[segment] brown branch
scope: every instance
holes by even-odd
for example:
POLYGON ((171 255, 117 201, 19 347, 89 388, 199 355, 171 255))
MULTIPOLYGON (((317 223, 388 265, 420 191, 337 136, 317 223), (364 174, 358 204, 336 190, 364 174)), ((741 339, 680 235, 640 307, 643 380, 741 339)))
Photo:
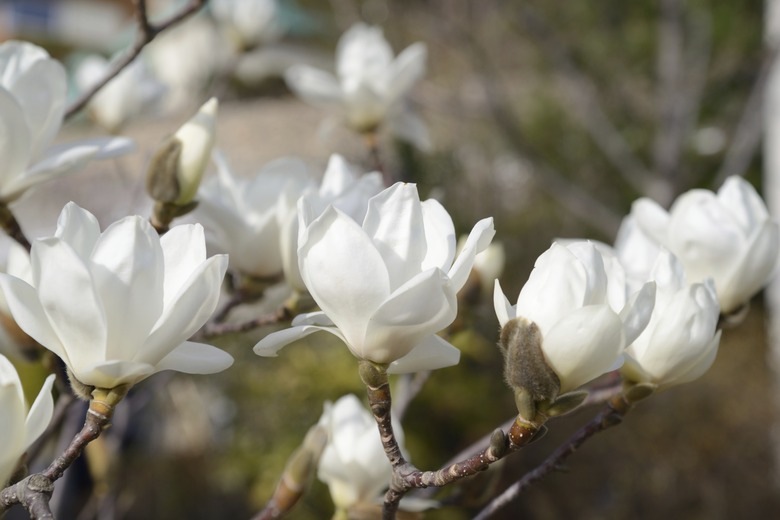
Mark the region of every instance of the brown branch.
POLYGON ((19 482, 0 491, 0 515, 15 504, 23 504, 33 520, 54 519, 48 504, 54 489, 54 482, 59 479, 70 466, 81 454, 87 445, 98 437, 109 423, 114 408, 103 402, 92 400, 87 412, 84 425, 79 433, 73 439, 65 451, 54 460, 47 469, 42 472, 31 475, 19 482))
POLYGON ((631 408, 631 404, 621 395, 614 396, 603 409, 589 422, 582 427, 563 444, 550 455, 543 463, 533 470, 527 473, 518 481, 513 484, 497 497, 492 500, 473 520, 485 520, 513 500, 523 491, 532 484, 540 480, 553 471, 561 469, 564 461, 592 436, 613 426, 620 424, 623 418, 631 408))
POLYGON ((498 429, 493 432, 489 446, 467 459, 450 464, 436 471, 421 471, 404 458, 394 433, 391 418, 392 398, 386 368, 361 359, 360 366, 361 378, 366 386, 370 407, 378 426, 382 444, 393 471, 389 488, 385 495, 382 520, 393 520, 398 510, 401 498, 411 489, 443 486, 485 470, 494 462, 530 443, 541 429, 542 425, 528 422, 519 417, 515 419, 508 432, 498 429))
POLYGON ((146 0, 135 0, 135 15, 138 27, 138 33, 134 44, 125 51, 120 57, 116 59, 100 81, 85 91, 66 108, 64 119, 69 119, 84 107, 94 95, 131 63, 135 60, 144 48, 162 32, 186 19, 198 11, 206 4, 208 0, 192 0, 179 11, 157 24, 151 23, 148 18, 146 0))
POLYGON ((226 306, 213 322, 207 325, 202 335, 207 338, 227 334, 244 332, 265 326, 289 320, 293 317, 293 310, 285 304, 270 313, 262 315, 250 320, 238 323, 225 323, 218 319, 223 313, 226 315, 225 310, 229 311, 235 306, 243 302, 239 301, 231 300, 228 304, 235 303, 229 307, 226 306))

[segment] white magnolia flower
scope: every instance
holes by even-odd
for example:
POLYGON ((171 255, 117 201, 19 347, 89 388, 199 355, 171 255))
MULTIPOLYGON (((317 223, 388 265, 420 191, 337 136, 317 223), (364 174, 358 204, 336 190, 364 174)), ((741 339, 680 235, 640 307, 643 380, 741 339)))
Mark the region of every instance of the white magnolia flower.
MULTIPOLYGON (((388 486, 393 471, 384 451, 375 419, 356 396, 350 394, 342 397, 332 404, 327 402, 320 422, 328 431, 328 441, 320 459, 318 470, 318 478, 329 486, 330 493, 336 508, 345 510, 358 503, 375 503, 388 486)), ((403 443, 403 430, 394 422, 393 429, 398 443, 403 443)))
MULTIPOLYGON (((381 174, 375 171, 361 176, 353 168, 341 155, 333 154, 329 161, 322 181, 318 189, 311 187, 302 195, 306 200, 313 214, 317 216, 326 210, 328 205, 332 205, 357 222, 362 222, 366 213, 369 199, 381 192, 384 187, 381 174)), ((299 291, 307 291, 300 273, 297 254, 299 230, 297 212, 289 212, 284 223, 280 239, 281 251, 285 277, 290 286, 299 291)))
POLYGON ((476 254, 486 248, 494 234, 492 218, 482 219, 474 228, 461 254, 456 259, 454 226, 448 212, 433 198, 421 203, 415 184, 398 183, 370 199, 362 226, 331 205, 319 216, 303 198, 299 204, 300 231, 298 254, 300 271, 310 294, 323 311, 299 316, 293 322, 293 327, 267 336, 254 347, 258 355, 272 356, 286 344, 320 330, 328 331, 343 340, 356 357, 379 363, 392 363, 389 372, 417 371, 453 365, 459 360, 459 351, 436 334, 453 322, 457 312, 456 294, 466 282, 476 254))
POLYGON ((86 385, 109 389, 124 384, 133 384, 159 371, 170 370, 201 374, 222 371, 232 364, 231 356, 212 346, 187 341, 206 321, 216 307, 220 287, 227 265, 227 257, 219 255, 207 259, 203 231, 200 225, 177 225, 160 239, 147 221, 137 216, 127 217, 111 225, 102 234, 95 216, 70 202, 61 213, 55 236, 35 241, 31 250, 32 284, 5 274, 0 279, 11 312, 22 330, 61 358, 78 381, 86 385))
POLYGON ((358 132, 371 132, 384 123, 388 125, 394 134, 424 149, 430 146, 427 130, 419 117, 406 109, 404 103, 406 95, 425 73, 427 49, 423 43, 416 43, 408 47, 394 58, 392 49, 384 37, 381 28, 358 23, 349 29, 340 39, 336 51, 336 75, 305 65, 297 65, 290 68, 285 75, 285 79, 292 90, 303 99, 314 104, 339 105, 343 109, 348 125, 358 132))
POLYGON ((2 420, 0 424, 0 489, 6 486, 16 467, 20 458, 29 447, 44 431, 50 422, 53 412, 53 401, 51 392, 55 377, 51 375, 47 377, 38 395, 29 411, 26 404, 20 379, 14 367, 6 357, 0 355, 0 416, 2 420))
POLYGON ((536 323, 543 335, 542 348, 546 362, 559 378, 562 393, 572 390, 614 368, 620 363, 622 352, 641 332, 649 321, 653 306, 654 284, 649 283, 633 295, 627 295, 624 288, 611 288, 617 278, 608 275, 602 255, 596 246, 590 242, 578 241, 563 245, 556 242, 538 258, 528 280, 520 292, 516 305, 512 306, 496 281, 494 299, 496 313, 502 327, 513 318, 521 317, 536 323))
MULTIPOLYGON (((111 132, 116 132, 130 119, 152 106, 164 93, 164 87, 152 74, 150 69, 144 60, 136 59, 92 97, 87 107, 90 115, 96 123, 111 132)), ((76 68, 74 76, 75 82, 79 90, 86 91, 105 76, 111 62, 100 55, 92 54, 81 59, 76 68)))
POLYGON ((264 42, 270 42, 278 39, 283 33, 283 26, 280 20, 280 8, 276 0, 212 0, 210 4, 211 10, 218 23, 225 28, 236 41, 239 48, 246 48, 264 42))
POLYGON ((297 200, 311 180, 305 164, 298 159, 288 158, 278 159, 267 164, 252 177, 238 177, 233 173, 222 155, 215 153, 213 158, 217 165, 218 176, 206 179, 199 192, 199 204, 195 214, 211 233, 210 238, 218 250, 229 253, 231 268, 243 274, 259 278, 274 277, 282 271, 282 253, 280 249, 280 237, 281 227, 290 214, 295 214, 297 200))
POLYGON ((764 203, 751 185, 739 177, 730 177, 716 194, 708 190, 696 189, 682 194, 667 212, 656 203, 646 198, 635 201, 631 211, 640 229, 678 257, 690 282, 700 282, 711 277, 714 281, 722 311, 728 315, 746 302, 766 284, 775 267, 780 249, 780 228, 775 220, 771 219, 764 203))
POLYGON ((672 253, 664 251, 658 258, 651 274, 657 287, 655 307, 648 326, 626 351, 626 361, 621 370, 627 379, 636 382, 648 382, 663 387, 689 382, 701 376, 713 363, 717 353, 721 332, 716 331, 720 310, 711 278, 702 283, 687 284, 682 266, 672 253))
POLYGON ((7 204, 15 200, 31 187, 59 175, 76 171, 91 159, 111 157, 132 149, 132 142, 124 138, 96 138, 63 145, 50 146, 62 123, 66 102, 67 87, 65 71, 60 63, 50 58, 46 51, 32 44, 19 41, 7 41, 0 45, 0 155, 2 162, 0 169, 0 202, 7 204))

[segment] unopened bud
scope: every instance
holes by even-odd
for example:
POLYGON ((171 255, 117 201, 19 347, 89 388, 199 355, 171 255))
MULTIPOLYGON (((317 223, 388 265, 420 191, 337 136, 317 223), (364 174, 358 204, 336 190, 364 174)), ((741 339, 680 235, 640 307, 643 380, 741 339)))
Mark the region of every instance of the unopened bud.
POLYGON ((501 330, 499 345, 504 355, 504 374, 506 382, 514 391, 519 414, 528 420, 533 422, 537 404, 554 402, 560 390, 560 382, 558 377, 546 362, 542 348, 542 333, 536 324, 521 317, 508 321, 501 330))
POLYGON ((218 102, 216 98, 210 98, 192 118, 179 128, 175 134, 167 139, 154 155, 150 164, 147 175, 147 189, 151 197, 159 202, 183 206, 192 202, 196 195, 204 172, 209 162, 215 141, 216 121, 218 102))

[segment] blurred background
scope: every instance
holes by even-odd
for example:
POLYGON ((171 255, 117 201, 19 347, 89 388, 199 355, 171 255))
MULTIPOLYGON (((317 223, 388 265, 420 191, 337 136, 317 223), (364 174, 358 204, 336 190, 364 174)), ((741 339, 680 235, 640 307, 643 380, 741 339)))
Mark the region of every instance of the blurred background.
MULTIPOLYGON (((334 151, 368 171, 377 165, 363 141, 290 93, 281 75, 290 65, 301 62, 332 69, 337 37, 358 20, 382 26, 396 54, 418 40, 428 45, 428 73, 410 99, 429 127, 433 148, 425 151, 383 135, 380 144, 382 165, 397 178, 418 183, 422 196, 440 199, 463 234, 479 219, 492 215, 507 258, 501 281, 507 295, 517 295, 537 257, 557 237, 584 237, 611 243, 634 198, 648 195, 667 207, 677 194, 695 187, 716 189, 728 175, 743 175, 761 190, 764 163, 761 150, 770 72, 776 53, 765 34, 768 2, 697 0, 546 2, 539 0, 400 0, 258 1, 252 16, 226 17, 215 3, 159 37, 142 52, 132 89, 124 92, 128 112, 101 119, 95 106, 70 119, 59 138, 63 141, 111 132, 134 138, 138 152, 109 163, 96 163, 75 176, 45 184, 18 203, 19 220, 32 236, 52 231, 63 204, 71 199, 98 215, 103 226, 128 213, 149 214, 142 176, 155 147, 212 94, 220 98, 217 144, 237 170, 249 175, 270 159, 295 154, 320 173, 334 151)), ((61 518, 248 518, 268 500, 286 459, 321 415, 323 403, 351 392, 364 398, 354 359, 344 347, 316 334, 273 359, 258 358, 250 350, 271 328, 216 339, 237 361, 226 373, 201 378, 162 374, 145 382, 119 411, 110 434, 96 443, 57 489, 82 490, 59 504, 61 518)), ((744 322, 724 332, 718 360, 704 378, 641 402, 621 425, 593 438, 567 462, 566 472, 552 473, 494 518, 770 518, 780 513, 779 472, 780 376, 771 370, 766 308, 758 296, 744 322)), ((514 415, 513 399, 503 382, 490 287, 462 310, 452 341, 464 352, 459 366, 433 372, 403 419, 408 451, 417 467, 433 469, 514 415)), ((87 60, 108 59, 134 41, 133 2, 116 0, 0 0, 0 40, 19 38, 41 44, 70 68, 74 98, 95 75, 82 68, 87 60)), ((455 505, 425 515, 431 519, 470 519, 488 499, 530 470, 599 410, 598 405, 550 422, 547 436, 476 478, 440 492, 455 505)), ((333 512, 326 486, 316 480, 289 518, 329 518, 333 512)), ((276 307, 286 294, 278 287, 263 304, 240 306, 230 318, 239 321, 276 307)), ((186 2, 149 1, 151 19, 166 17, 186 2)), ((20 363, 32 392, 46 373, 37 363, 20 363)), ((56 446, 43 450, 39 464, 48 464, 56 446)), ((78 428, 83 417, 74 412, 71 428, 78 428)), ((15 509, 7 518, 25 518, 15 509)))

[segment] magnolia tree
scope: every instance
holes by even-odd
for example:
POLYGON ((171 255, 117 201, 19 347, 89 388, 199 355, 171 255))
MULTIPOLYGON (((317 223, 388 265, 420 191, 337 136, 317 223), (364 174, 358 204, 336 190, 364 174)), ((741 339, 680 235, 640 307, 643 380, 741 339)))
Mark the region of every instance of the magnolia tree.
MULTIPOLYGON (((127 140, 115 137, 50 148, 65 114, 65 71, 41 48, 21 41, 0 45, 0 149, 5 160, 0 183, 2 227, 17 244, 10 249, 6 272, 0 275, 7 356, 18 357, 23 349, 46 349, 59 361, 28 409, 14 365, 0 354, 0 514, 19 503, 35 519, 53 518, 50 499, 55 486, 90 442, 101 436, 131 389, 162 370, 208 375, 231 368, 233 357, 206 342, 210 338, 278 323, 284 326, 245 346, 264 358, 288 354, 280 349, 312 334, 311 342, 332 336, 355 357, 355 375, 365 385, 367 401, 352 394, 327 404, 289 461, 259 518, 279 518, 289 512, 315 475, 329 487, 337 518, 390 518, 445 506, 416 489, 455 483, 530 445, 554 418, 583 406, 603 402, 605 407, 536 469, 486 503, 478 518, 488 518, 531 483, 555 468, 593 434, 619 423, 638 401, 702 376, 715 361, 723 326, 737 323, 774 271, 780 247, 780 228, 753 187, 741 178, 729 177, 717 193, 696 189, 679 196, 668 211, 650 199, 637 199, 612 245, 584 239, 555 241, 538 259, 519 295, 505 294, 498 281, 504 255, 493 236, 510 241, 489 217, 477 222, 459 244, 451 215, 438 200, 422 198, 414 183, 387 183, 380 172, 363 172, 335 153, 322 176, 312 176, 303 162, 287 158, 268 163, 250 177, 235 175, 225 155, 214 148, 218 103, 214 97, 157 148, 148 168, 146 189, 154 204, 151 215, 127 216, 101 230, 95 215, 71 202, 63 208, 53 236, 26 237, 15 217, 14 202, 39 183, 78 170, 86 161, 131 151, 127 140), (447 339, 473 288, 492 291, 505 379, 516 405, 512 420, 441 468, 423 471, 410 462, 399 423, 407 402, 394 408, 391 374, 420 374, 458 364, 461 352, 447 339), (72 395, 89 403, 81 432, 42 471, 27 474, 24 454, 36 440, 55 431, 53 389, 56 380, 58 402, 69 403, 72 395), (228 319, 232 308, 266 298, 267 289, 286 284, 288 296, 276 311, 242 322, 228 319), (217 173, 200 182, 213 160, 217 173), (589 384, 606 374, 596 392, 589 384), (208 256, 207 243, 218 253, 208 256)), ((425 70, 426 46, 418 42, 395 57, 380 28, 357 24, 344 34, 336 50, 336 75, 301 64, 285 74, 291 89, 308 101, 331 106, 349 128, 365 136, 370 153, 377 153, 376 133, 387 130, 428 148, 428 132, 405 98, 425 70)), ((84 100, 116 128, 124 96, 116 86, 84 100)), ((143 1, 138 3, 143 45, 166 26, 150 26, 143 1)), ((230 9, 249 9, 246 2, 219 2, 219 17, 231 20, 230 9)))

